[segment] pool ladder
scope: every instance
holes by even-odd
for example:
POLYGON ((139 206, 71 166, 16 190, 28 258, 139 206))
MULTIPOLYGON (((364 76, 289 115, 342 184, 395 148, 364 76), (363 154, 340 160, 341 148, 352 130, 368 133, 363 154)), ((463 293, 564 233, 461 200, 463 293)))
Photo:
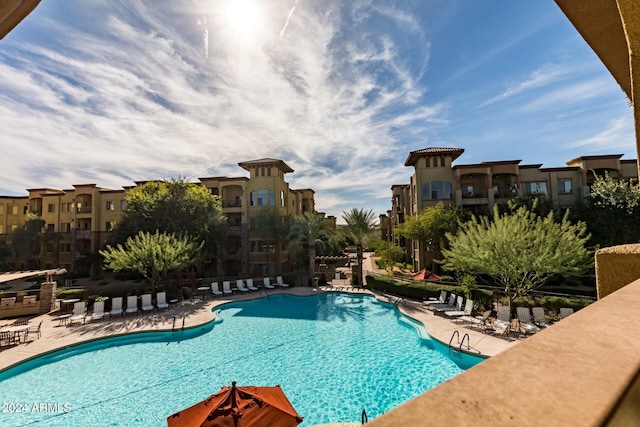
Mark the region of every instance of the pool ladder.
MULTIPOLYGON (((172 331, 176 330, 175 329, 177 316, 174 316, 173 319, 172 327, 172 331)), ((182 325, 181 329, 182 331, 184 330, 185 322, 186 315, 185 314, 182 318, 182 325)))
POLYGON ((406 298, 402 297, 400 297, 394 302, 394 306, 397 307, 402 303, 403 303, 406 308, 406 298))
POLYGON ((461 357, 462 352, 462 348, 464 344, 466 339, 467 344, 466 347, 468 351, 470 348, 470 337, 468 333, 464 334, 460 342, 460 335, 458 330, 454 330, 454 331, 448 345, 449 355, 453 350, 453 354, 459 357, 461 357), (455 337, 457 337, 459 346, 456 348, 452 346, 452 342, 455 337))

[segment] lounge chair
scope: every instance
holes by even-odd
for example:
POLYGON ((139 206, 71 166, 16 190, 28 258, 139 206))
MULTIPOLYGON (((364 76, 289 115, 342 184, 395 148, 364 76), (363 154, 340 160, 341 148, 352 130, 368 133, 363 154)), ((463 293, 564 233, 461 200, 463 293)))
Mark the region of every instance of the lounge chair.
POLYGON ((574 309, 572 308, 560 308, 560 318, 563 319, 569 316, 574 313, 574 309))
POLYGON ((540 328, 534 324, 531 315, 531 310, 527 307, 516 307, 516 312, 521 329, 526 333, 534 333, 539 332, 540 328))
POLYGON ((104 308, 104 301, 96 301, 93 306, 93 311, 90 316, 89 314, 88 317, 90 322, 91 321, 95 319, 99 319, 103 320, 105 315, 104 308))
POLYGON ((163 309, 165 309, 169 307, 169 305, 166 301, 166 292, 162 291, 164 292, 158 292, 156 295, 156 306, 158 310, 163 309))
POLYGON ((141 297, 141 307, 143 312, 150 311, 152 311, 154 308, 152 301, 152 295, 150 294, 143 294, 141 297))
POLYGON ((474 304, 474 301, 470 299, 466 299, 464 310, 445 311, 444 314, 450 317, 470 316, 472 312, 474 304))
POLYGON ((232 294, 231 285, 230 286, 230 281, 223 281, 223 293, 226 294, 232 294))
POLYGON ((268 289, 275 289, 275 286, 271 285, 269 277, 265 277, 263 280, 264 287, 268 289))
POLYGON ((81 320, 84 324, 86 314, 85 313, 86 307, 86 303, 83 301, 79 302, 74 303, 74 306, 72 314, 68 321, 68 325, 74 324, 73 323, 73 322, 81 320))
POLYGON ((212 282, 210 286, 211 286, 211 288, 212 294, 216 296, 223 295, 223 292, 219 290, 219 286, 218 282, 212 282))
POLYGON ((493 328, 489 322, 489 319, 492 313, 492 310, 486 310, 482 316, 478 316, 474 317, 470 316, 462 316, 458 318, 460 321, 470 323, 472 327, 477 325, 479 327, 484 331, 489 329, 493 330, 493 328))
POLYGON ((138 297, 134 295, 127 297, 127 306, 125 310, 125 316, 129 314, 130 313, 138 313, 138 297))
POLYGON ((283 277, 281 276, 277 276, 276 281, 276 285, 282 287, 289 287, 290 285, 283 282, 283 277))
POLYGON ((238 290, 244 293, 247 292, 249 292, 249 289, 245 287, 244 283, 242 279, 237 279, 236 284, 238 290))
POLYGON ((112 308, 110 312, 109 313, 110 319, 114 315, 122 315, 123 313, 122 305, 123 299, 122 297, 114 297, 112 300, 112 308))
POLYGON ((538 326, 539 327, 544 328, 549 326, 549 323, 547 322, 545 312, 543 307, 533 307, 532 310, 534 324, 538 326))
POLYGON ((423 301, 424 306, 425 305, 444 304, 445 304, 447 299, 447 291, 443 290, 441 290, 440 295, 438 299, 431 299, 428 301, 423 301))
POLYGON ((445 306, 440 306, 436 305, 432 306, 433 308, 434 313, 442 313, 448 311, 461 311, 464 298, 463 296, 456 296, 452 294, 455 298, 453 306, 449 305, 445 306))
POLYGON ((438 308, 453 309, 455 306, 456 298, 458 297, 454 294, 452 292, 449 296, 448 301, 447 303, 439 304, 435 304, 427 305, 426 308, 434 311, 438 308))
POLYGON ((251 291, 257 291, 260 289, 253 285, 253 280, 254 279, 250 278, 246 280, 247 284, 247 288, 251 291))
POLYGON ((496 329, 506 329, 510 328, 511 323, 510 312, 510 306, 498 306, 497 317, 493 325, 496 329))

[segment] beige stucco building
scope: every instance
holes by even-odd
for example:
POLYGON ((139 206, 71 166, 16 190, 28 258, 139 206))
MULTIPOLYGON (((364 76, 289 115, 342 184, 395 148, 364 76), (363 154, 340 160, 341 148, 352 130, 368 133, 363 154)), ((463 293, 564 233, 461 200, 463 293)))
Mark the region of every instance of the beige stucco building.
POLYGON ((638 182, 637 160, 622 160, 622 154, 577 157, 567 162, 565 167, 544 168, 542 164, 522 164, 522 160, 487 161, 475 164, 453 164, 464 151, 462 148, 431 147, 410 152, 404 166, 413 167, 413 173, 408 184, 392 186, 392 207, 380 223, 387 226, 383 234, 392 241, 405 249, 406 256, 412 260, 416 271, 424 268, 438 270, 433 260, 434 254, 423 243, 407 241, 396 236, 394 229, 411 216, 415 217, 425 209, 440 203, 465 209, 475 213, 489 212, 496 203, 502 203, 515 196, 546 195, 561 210, 571 207, 577 201, 589 195, 590 187, 596 176, 607 173, 614 178, 638 182))
MULTIPOLYGON (((94 184, 81 184, 62 190, 47 188, 28 189, 28 195, 23 197, 0 196, 0 236, 7 238, 11 231, 25 223, 28 213, 32 213, 45 221, 41 249, 33 258, 41 268, 62 267, 77 274, 90 274, 92 258, 104 246, 109 234, 126 211, 126 194, 134 185, 118 190, 102 188, 94 184)), ((265 241, 250 228, 251 220, 263 209, 274 209, 278 214, 296 216, 308 211, 315 211, 314 193, 313 189, 291 189, 284 176, 294 170, 281 160, 267 158, 238 163, 240 167, 248 172, 249 176, 228 177, 224 176, 199 178, 199 183, 209 189, 211 193, 220 197, 223 211, 228 220, 229 232, 226 246, 219 254, 216 269, 219 275, 248 275, 278 274, 289 270, 291 263, 289 251, 285 246, 275 247, 272 241, 265 241)), ((14 268, 23 269, 35 267, 17 264, 14 268)))

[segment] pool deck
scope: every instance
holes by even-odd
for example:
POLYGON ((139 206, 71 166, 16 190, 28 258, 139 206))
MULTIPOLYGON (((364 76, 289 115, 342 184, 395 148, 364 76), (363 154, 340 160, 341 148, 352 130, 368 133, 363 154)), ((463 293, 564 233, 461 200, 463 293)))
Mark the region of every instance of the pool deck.
MULTIPOLYGON (((149 331, 171 331, 175 321, 175 329, 181 329, 184 318, 184 328, 193 328, 214 320, 213 308, 228 302, 264 298, 263 291, 222 297, 180 302, 165 310, 123 317, 119 316, 109 319, 108 315, 102 320, 63 326, 57 318, 59 312, 48 313, 31 319, 30 324, 37 325, 42 319, 41 338, 30 336, 26 342, 10 347, 3 347, 0 351, 0 371, 31 358, 83 342, 124 334, 149 331)), ((490 357, 517 344, 521 339, 508 339, 499 338, 461 324, 457 324, 450 319, 435 315, 430 311, 425 309, 421 302, 407 300, 397 304, 398 309, 403 313, 423 323, 430 336, 448 345, 454 330, 458 330, 460 335, 469 334, 471 352, 490 357)), ((307 296, 325 292, 343 292, 371 294, 380 300, 393 304, 397 297, 343 285, 316 288, 306 287, 281 288, 268 291, 269 295, 284 294, 307 296)), ((323 427, 348 427, 360 424, 346 423, 323 424, 323 427)), ((0 321, 0 327, 10 323, 10 321, 0 321)))

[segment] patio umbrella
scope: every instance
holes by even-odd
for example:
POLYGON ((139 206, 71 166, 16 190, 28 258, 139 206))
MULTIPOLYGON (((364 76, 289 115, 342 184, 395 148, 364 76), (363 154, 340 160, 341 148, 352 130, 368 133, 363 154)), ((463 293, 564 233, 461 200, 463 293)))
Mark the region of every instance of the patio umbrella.
POLYGON ((425 269, 424 269, 419 272, 415 274, 411 275, 413 280, 418 280, 423 281, 421 280, 437 281, 441 280, 441 277, 430 271, 425 269))
POLYGON ((197 426, 210 427, 245 427, 258 426, 281 427, 296 427, 303 419, 297 413, 279 386, 261 387, 254 386, 236 387, 235 380, 231 386, 223 386, 219 392, 188 408, 170 415, 167 419, 168 427, 193 427, 197 426))

